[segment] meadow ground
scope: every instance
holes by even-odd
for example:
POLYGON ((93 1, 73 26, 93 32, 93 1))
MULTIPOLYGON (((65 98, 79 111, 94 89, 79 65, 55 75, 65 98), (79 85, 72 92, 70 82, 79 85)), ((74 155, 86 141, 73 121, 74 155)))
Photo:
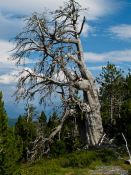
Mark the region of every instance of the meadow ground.
MULTIPOLYGON (((97 149, 99 150, 76 152, 64 155, 58 158, 48 158, 42 159, 31 164, 31 163, 21 165, 20 168, 21 175, 86 175, 93 174, 97 173, 97 175, 103 175, 102 172, 105 173, 109 174, 109 170, 110 172, 112 169, 112 174, 117 175, 123 172, 128 172, 128 175, 130 175, 131 173, 131 165, 127 165, 125 164, 123 159, 118 159, 118 154, 111 149, 100 149, 102 150, 97 149)), ((123 158, 127 159, 127 156, 123 158)))

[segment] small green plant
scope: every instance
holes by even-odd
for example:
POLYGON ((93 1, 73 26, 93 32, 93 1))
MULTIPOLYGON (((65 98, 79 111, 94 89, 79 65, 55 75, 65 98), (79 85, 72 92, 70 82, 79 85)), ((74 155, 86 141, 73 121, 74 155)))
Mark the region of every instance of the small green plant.
POLYGON ((63 167, 77 167, 81 168, 89 166, 94 162, 97 161, 101 162, 108 163, 116 159, 117 159, 117 158, 114 151, 111 149, 99 149, 97 150, 91 151, 75 152, 71 154, 70 154, 63 159, 62 158, 61 165, 63 167))
MULTIPOLYGON (((115 152, 115 150, 111 149, 107 148, 109 149, 97 149, 85 151, 77 151, 69 154, 65 154, 60 157, 47 159, 43 159, 32 164, 25 164, 21 166, 21 175, 87 175, 89 171, 90 170, 97 169, 95 168, 99 166, 110 165, 115 165, 113 166, 120 165, 118 166, 124 165, 123 162, 119 162, 117 159, 115 152)), ((121 168, 125 169, 124 167, 121 168)))

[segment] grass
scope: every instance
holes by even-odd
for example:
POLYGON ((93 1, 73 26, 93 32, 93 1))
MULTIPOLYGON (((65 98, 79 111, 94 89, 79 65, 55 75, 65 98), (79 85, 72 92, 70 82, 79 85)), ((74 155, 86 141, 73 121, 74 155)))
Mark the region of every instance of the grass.
POLYGON ((21 165, 20 169, 21 175, 88 175, 90 169, 94 169, 99 166, 108 165, 116 166, 120 166, 125 169, 130 171, 131 173, 131 168, 129 168, 129 165, 125 165, 123 160, 117 160, 117 158, 113 150, 109 149, 103 149, 101 150, 97 149, 99 150, 89 151, 76 152, 69 154, 65 155, 58 158, 46 159, 41 160, 36 162, 32 164, 25 164, 21 165))

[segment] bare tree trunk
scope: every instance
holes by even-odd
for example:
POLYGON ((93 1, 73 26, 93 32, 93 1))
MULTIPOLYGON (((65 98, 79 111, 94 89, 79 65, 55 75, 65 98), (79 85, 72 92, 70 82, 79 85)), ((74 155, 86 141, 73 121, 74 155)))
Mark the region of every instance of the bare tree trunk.
POLYGON ((94 109, 94 111, 84 113, 84 119, 80 119, 79 117, 78 122, 78 123, 80 135, 80 137, 83 143, 89 146, 93 146, 98 145, 103 135, 103 130, 101 117, 100 113, 98 109, 94 109))
POLYGON ((111 123, 112 125, 113 119, 113 100, 111 96, 110 103, 110 107, 111 105, 110 110, 110 117, 111 123))
POLYGON ((129 150, 127 141, 125 136, 122 132, 122 136, 125 142, 128 155, 129 155, 129 160, 126 160, 125 163, 130 164, 131 164, 131 154, 129 150))
POLYGON ((95 111, 89 114, 86 113, 85 127, 86 129, 85 135, 85 139, 86 143, 90 146, 90 145, 93 146, 97 145, 101 139, 103 134, 103 131, 101 119, 100 115, 96 112, 98 111, 95 111))
POLYGON ((79 69, 81 73, 82 78, 86 80, 88 80, 83 82, 88 82, 88 90, 86 87, 83 91, 83 99, 85 104, 90 107, 90 112, 88 109, 88 111, 84 113, 84 122, 81 123, 80 128, 80 132, 81 140, 83 140, 83 142, 89 146, 94 146, 98 144, 101 139, 103 135, 103 129, 101 116, 100 111, 100 105, 98 97, 98 92, 96 87, 95 82, 89 70, 86 68, 83 59, 84 61, 84 54, 81 42, 79 38, 77 39, 79 40, 77 48, 79 53, 80 53, 79 58, 81 65, 79 65, 79 69))

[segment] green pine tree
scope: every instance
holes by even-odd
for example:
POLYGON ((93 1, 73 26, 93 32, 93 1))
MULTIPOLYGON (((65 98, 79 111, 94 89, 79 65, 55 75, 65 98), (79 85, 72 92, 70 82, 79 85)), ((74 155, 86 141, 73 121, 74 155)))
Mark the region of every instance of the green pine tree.
POLYGON ((4 107, 3 96, 1 91, 0 94, 0 174, 3 175, 11 175, 15 174, 16 170, 16 163, 18 159, 19 155, 18 155, 16 143, 14 135, 11 129, 8 128, 8 119, 7 114, 4 107))
POLYGON ((3 97, 2 92, 0 92, 0 136, 3 136, 7 134, 8 122, 7 114, 6 113, 4 106, 3 97))
POLYGON ((42 111, 39 118, 38 119, 39 122, 42 128, 43 127, 47 124, 47 118, 45 113, 43 112, 45 111, 42 111))
POLYGON ((30 148, 31 142, 34 141, 35 137, 36 139, 36 128, 34 122, 33 123, 32 118, 29 118, 29 120, 28 120, 28 116, 19 116, 17 123, 16 121, 15 130, 15 135, 19 137, 21 142, 22 148, 23 148, 22 155, 21 159, 25 161, 27 161, 28 157, 28 151, 30 148))
POLYGON ((117 68, 114 64, 111 64, 108 62, 107 66, 103 67, 100 75, 97 79, 98 84, 99 82, 100 87, 99 96, 100 94, 101 106, 101 113, 103 121, 104 129, 105 127, 105 132, 111 135, 111 137, 118 132, 117 124, 117 120, 122 117, 121 115, 121 111, 124 95, 124 83, 125 81, 122 70, 118 69, 117 68))
POLYGON ((47 122, 47 117, 45 113, 44 112, 43 110, 40 114, 39 119, 38 117, 38 122, 36 123, 37 131, 37 135, 41 135, 45 137, 46 137, 48 133, 47 122))
POLYGON ((127 139, 129 144, 131 144, 131 135, 128 133, 131 133, 131 72, 129 72, 125 79, 124 90, 124 98, 121 111, 121 117, 117 122, 118 127, 119 125, 120 131, 121 133, 122 131, 125 135, 127 139))
POLYGON ((56 112, 53 112, 49 119, 48 124, 47 125, 50 131, 52 131, 59 123, 59 118, 56 112))

